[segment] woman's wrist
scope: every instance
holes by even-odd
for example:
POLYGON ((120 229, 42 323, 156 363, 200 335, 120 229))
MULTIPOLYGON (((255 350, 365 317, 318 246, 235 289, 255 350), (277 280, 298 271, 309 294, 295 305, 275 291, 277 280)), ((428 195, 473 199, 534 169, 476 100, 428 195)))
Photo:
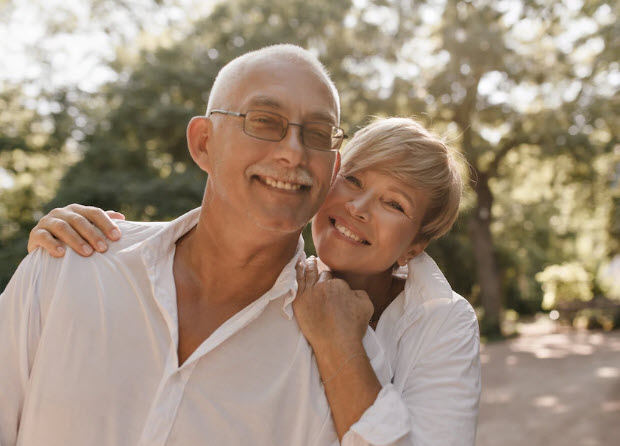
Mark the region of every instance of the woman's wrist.
POLYGON ((381 384, 377 377, 361 340, 340 343, 336 338, 330 345, 315 351, 315 356, 323 385, 332 413, 338 436, 340 440, 351 427, 375 401, 381 389, 381 384))
POLYGON ((361 357, 367 357, 364 347, 361 341, 338 342, 332 340, 332 342, 319 345, 319 346, 312 345, 321 375, 324 382, 332 377, 346 367, 348 362, 354 361, 361 357))
POLYGON ((348 357, 331 375, 326 378, 324 377, 322 380, 323 384, 326 385, 335 378, 348 366, 351 361, 358 359, 367 359, 365 352, 357 352, 348 357))

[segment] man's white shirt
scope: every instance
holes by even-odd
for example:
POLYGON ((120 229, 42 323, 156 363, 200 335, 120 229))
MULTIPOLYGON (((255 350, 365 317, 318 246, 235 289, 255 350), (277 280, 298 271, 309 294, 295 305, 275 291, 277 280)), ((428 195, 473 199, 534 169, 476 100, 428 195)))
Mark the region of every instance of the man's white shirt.
MULTIPOLYGON (((297 290, 294 265, 303 255, 303 240, 271 290, 224 323, 179 367, 177 351, 178 335, 176 295, 172 268, 176 240, 197 224, 199 208, 169 223, 121 223, 123 238, 112 245, 107 253, 83 258, 69 250, 63 259, 55 259, 38 249, 24 260, 0 298, 0 445, 189 445, 193 444, 328 445, 338 442, 314 357, 294 318, 291 305, 297 290)), ((382 385, 390 382, 391 370, 371 329, 363 342, 382 385)))

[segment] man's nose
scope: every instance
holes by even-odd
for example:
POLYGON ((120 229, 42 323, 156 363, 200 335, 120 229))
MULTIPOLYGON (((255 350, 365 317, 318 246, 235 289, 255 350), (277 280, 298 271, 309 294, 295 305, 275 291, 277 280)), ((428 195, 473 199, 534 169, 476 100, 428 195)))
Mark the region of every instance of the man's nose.
POLYGON ((276 156, 281 160, 287 164, 294 166, 301 164, 305 158, 307 150, 302 141, 302 137, 301 133, 302 129, 300 125, 294 124, 289 124, 285 137, 278 145, 276 156))

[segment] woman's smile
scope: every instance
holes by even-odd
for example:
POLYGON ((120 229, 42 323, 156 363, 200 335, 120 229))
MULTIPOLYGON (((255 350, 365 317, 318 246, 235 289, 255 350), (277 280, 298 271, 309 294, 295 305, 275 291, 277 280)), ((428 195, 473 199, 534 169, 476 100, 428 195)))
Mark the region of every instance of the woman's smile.
POLYGON ((373 170, 356 172, 352 174, 346 173, 346 166, 342 166, 345 173, 338 175, 324 203, 313 220, 313 237, 319 256, 332 270, 363 273, 377 273, 388 269, 413 249, 418 253, 418 245, 414 243, 420 227, 428 201, 426 195, 422 192, 402 183, 393 177, 373 170))

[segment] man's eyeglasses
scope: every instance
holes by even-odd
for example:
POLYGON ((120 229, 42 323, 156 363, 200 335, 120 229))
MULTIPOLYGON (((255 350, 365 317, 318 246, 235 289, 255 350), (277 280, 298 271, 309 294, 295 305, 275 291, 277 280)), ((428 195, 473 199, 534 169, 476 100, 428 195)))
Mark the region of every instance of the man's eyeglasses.
POLYGON ((244 123, 243 130, 249 136, 259 139, 269 141, 279 141, 283 140, 287 133, 289 126, 300 126, 301 140, 304 145, 309 148, 322 151, 337 151, 341 146, 343 139, 347 137, 342 129, 326 123, 316 122, 307 122, 302 124, 290 123, 288 119, 278 114, 266 111, 256 110, 249 110, 245 113, 240 113, 221 110, 211 110, 208 116, 215 113, 244 118, 244 123))

